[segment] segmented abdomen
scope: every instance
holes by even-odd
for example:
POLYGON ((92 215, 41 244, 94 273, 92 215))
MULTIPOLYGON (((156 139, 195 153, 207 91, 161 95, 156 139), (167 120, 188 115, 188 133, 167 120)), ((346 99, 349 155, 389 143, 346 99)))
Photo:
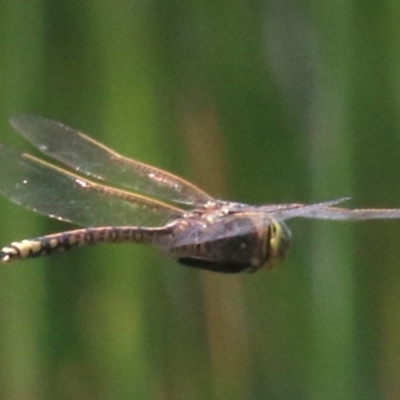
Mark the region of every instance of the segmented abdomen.
POLYGON ((166 227, 160 228, 119 227, 100 227, 96 228, 87 228, 68 231, 20 241, 11 243, 0 250, 0 262, 9 262, 18 259, 36 257, 50 254, 60 251, 69 250, 73 248, 91 244, 102 243, 114 243, 131 242, 147 244, 156 243, 160 242, 162 237, 170 234, 170 229, 166 227))

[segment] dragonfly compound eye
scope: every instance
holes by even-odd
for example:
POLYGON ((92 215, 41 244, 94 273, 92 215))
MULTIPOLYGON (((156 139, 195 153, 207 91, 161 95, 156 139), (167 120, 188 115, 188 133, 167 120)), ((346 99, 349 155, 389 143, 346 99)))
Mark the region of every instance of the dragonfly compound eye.
POLYGON ((274 222, 270 227, 269 248, 269 252, 266 265, 265 265, 268 269, 272 269, 276 267, 284 258, 286 254, 290 244, 291 236, 291 232, 285 223, 281 222, 274 222))

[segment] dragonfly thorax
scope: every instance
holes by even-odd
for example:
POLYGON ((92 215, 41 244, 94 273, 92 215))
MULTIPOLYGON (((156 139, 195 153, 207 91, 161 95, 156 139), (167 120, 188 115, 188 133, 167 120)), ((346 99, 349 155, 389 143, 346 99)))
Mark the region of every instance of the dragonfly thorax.
POLYGON ((273 268, 285 255, 291 235, 289 230, 284 223, 278 222, 270 218, 263 218, 259 213, 257 216, 238 211, 228 203, 221 202, 214 207, 200 208, 186 214, 185 217, 172 223, 173 238, 168 238, 165 250, 183 264, 191 266, 220 272, 231 273, 244 271, 253 272, 262 267, 273 268))

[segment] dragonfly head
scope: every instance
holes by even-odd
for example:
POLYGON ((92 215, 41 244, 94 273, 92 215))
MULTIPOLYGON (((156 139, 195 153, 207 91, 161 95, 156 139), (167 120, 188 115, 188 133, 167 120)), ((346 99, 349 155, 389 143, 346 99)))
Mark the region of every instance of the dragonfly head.
POLYGON ((269 253, 266 261, 267 262, 263 265, 269 269, 273 269, 277 267, 279 263, 283 260, 286 254, 290 244, 291 236, 291 232, 287 226, 284 222, 279 222, 275 221, 270 227, 271 230, 269 240, 269 253))

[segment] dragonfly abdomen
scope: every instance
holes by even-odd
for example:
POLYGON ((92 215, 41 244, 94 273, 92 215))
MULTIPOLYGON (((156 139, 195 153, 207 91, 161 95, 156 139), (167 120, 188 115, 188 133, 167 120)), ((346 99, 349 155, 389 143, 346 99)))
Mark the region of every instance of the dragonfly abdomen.
POLYGON ((56 252, 60 252, 87 245, 101 243, 117 243, 130 242, 146 244, 158 243, 166 235, 172 233, 168 227, 154 228, 128 227, 97 227, 95 228, 86 228, 63 232, 30 239, 26 239, 18 242, 13 242, 0 250, 0 262, 9 262, 14 260, 49 255, 56 252))

